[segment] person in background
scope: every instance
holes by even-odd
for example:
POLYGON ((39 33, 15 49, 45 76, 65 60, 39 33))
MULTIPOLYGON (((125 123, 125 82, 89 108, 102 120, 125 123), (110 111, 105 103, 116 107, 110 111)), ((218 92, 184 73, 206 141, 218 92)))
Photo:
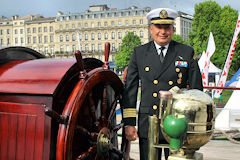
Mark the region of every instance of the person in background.
MULTIPOLYGON (((172 40, 172 37, 175 31, 174 22, 178 15, 177 11, 167 8, 159 8, 151 11, 147 14, 147 18, 150 24, 149 29, 153 40, 146 44, 134 48, 128 67, 123 96, 123 120, 125 127, 125 131, 126 137, 129 141, 133 141, 139 138, 140 154, 140 160, 148 160, 148 117, 158 112, 159 101, 158 94, 159 90, 168 90, 177 85, 180 88, 193 88, 201 90, 203 89, 201 74, 197 63, 193 48, 187 45, 182 44, 172 40), (136 110, 137 96, 139 84, 141 80, 141 99, 138 114, 138 131, 136 128, 136 110)), ((159 144, 167 143, 161 133, 159 133, 159 144)), ((169 154, 169 149, 164 149, 165 155, 166 160, 169 154)), ((161 157, 162 149, 159 149, 159 160, 161 157)))

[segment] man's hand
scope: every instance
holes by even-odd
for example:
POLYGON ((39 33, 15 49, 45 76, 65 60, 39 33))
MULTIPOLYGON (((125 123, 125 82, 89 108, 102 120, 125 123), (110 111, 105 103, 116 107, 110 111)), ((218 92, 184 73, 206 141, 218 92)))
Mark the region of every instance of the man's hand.
POLYGON ((134 141, 139 138, 138 137, 137 131, 135 127, 136 126, 127 126, 126 125, 125 130, 126 139, 130 141, 134 141))

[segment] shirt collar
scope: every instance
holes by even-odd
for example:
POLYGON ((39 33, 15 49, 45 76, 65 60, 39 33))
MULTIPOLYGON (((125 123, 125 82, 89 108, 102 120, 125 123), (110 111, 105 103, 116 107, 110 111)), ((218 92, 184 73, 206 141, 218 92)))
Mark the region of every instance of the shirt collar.
MULTIPOLYGON (((163 50, 164 56, 165 56, 167 52, 169 46, 169 42, 168 44, 164 46, 166 48, 163 50)), ((154 42, 156 49, 158 52, 159 54, 159 49, 162 47, 159 45, 154 41, 154 42)))

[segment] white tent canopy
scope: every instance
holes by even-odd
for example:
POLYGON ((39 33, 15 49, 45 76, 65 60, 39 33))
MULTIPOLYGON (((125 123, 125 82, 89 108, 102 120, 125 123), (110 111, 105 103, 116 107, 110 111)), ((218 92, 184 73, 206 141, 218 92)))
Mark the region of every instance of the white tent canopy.
MULTIPOLYGON (((240 90, 234 90, 231 96, 225 106, 221 111, 216 118, 215 123, 215 128, 217 129, 228 130, 235 129, 239 129, 240 131, 240 123, 238 120, 240 117, 240 107, 239 103, 240 95, 240 90)), ((237 88, 239 88, 240 86, 240 79, 239 79, 237 84, 237 88)))

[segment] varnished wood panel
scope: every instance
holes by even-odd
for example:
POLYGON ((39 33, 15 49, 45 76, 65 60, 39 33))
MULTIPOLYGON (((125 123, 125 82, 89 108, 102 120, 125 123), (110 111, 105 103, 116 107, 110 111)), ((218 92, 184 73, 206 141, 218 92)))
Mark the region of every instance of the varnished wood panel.
MULTIPOLYGON (((0 159, 35 160, 42 160, 48 158, 49 160, 50 150, 50 132, 46 133, 45 131, 45 127, 51 127, 49 118, 47 118, 44 112, 44 106, 37 104, 24 104, 4 102, 0 102, 0 128, 1 130, 0 135, 1 139, 0 144, 0 159), (48 141, 46 145, 46 140, 48 141)), ((46 129, 49 131, 51 129, 46 129)))

